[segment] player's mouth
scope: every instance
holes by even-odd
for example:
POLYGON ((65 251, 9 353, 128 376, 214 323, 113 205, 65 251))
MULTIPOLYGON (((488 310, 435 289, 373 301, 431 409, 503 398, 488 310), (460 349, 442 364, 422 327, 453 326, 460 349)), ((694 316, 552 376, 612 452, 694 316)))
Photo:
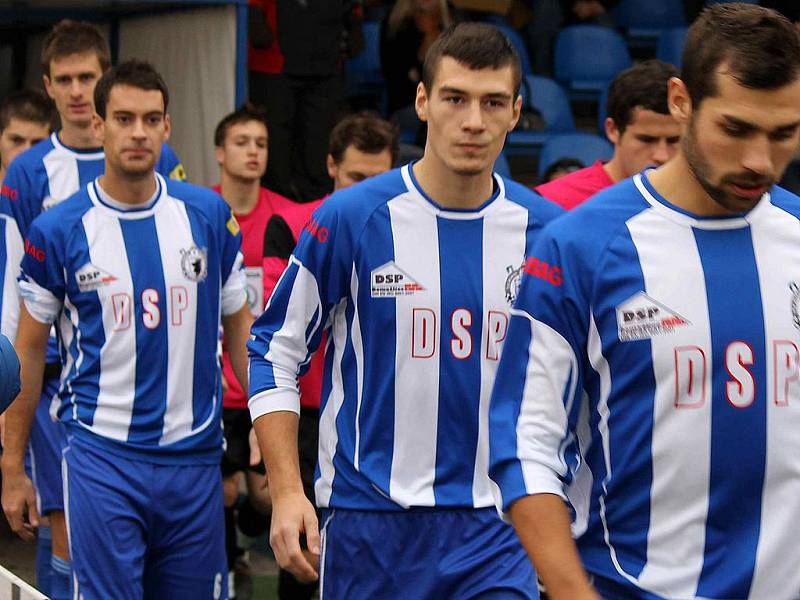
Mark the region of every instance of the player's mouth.
POLYGON ((83 113, 91 111, 91 105, 88 103, 81 103, 79 104, 69 104, 68 106, 70 111, 74 113, 83 113))
POLYGON ((738 196, 754 200, 760 198, 769 188, 769 186, 764 184, 744 184, 730 183, 730 189, 738 196))
POLYGON ((460 149, 470 154, 482 152, 486 147, 486 145, 471 143, 463 143, 457 145, 460 149))
POLYGON ((247 161, 246 166, 250 169, 256 170, 260 168, 260 165, 258 161, 247 161))
POLYGON ((127 149, 123 151, 126 154, 137 158, 146 156, 152 153, 151 151, 145 148, 133 148, 131 149, 127 149))

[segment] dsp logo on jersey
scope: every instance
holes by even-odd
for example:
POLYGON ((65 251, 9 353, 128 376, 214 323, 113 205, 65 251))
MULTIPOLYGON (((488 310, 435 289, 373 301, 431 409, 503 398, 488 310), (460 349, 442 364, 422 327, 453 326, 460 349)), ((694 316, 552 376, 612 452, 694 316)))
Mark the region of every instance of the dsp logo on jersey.
POLYGON ((555 286, 559 286, 563 284, 562 272, 560 267, 541 260, 532 256, 527 258, 524 267, 524 273, 543 280, 555 286))
POLYGON ((410 295, 426 289, 407 273, 398 267, 394 261, 390 261, 371 271, 371 297, 376 298, 396 297, 410 295))
POLYGON ((75 276, 80 292, 86 292, 98 289, 117 281, 117 278, 100 268, 88 263, 76 271, 75 276))
POLYGON ((641 291, 616 307, 619 341, 631 341, 647 339, 672 333, 677 327, 691 325, 689 321, 680 315, 641 291))

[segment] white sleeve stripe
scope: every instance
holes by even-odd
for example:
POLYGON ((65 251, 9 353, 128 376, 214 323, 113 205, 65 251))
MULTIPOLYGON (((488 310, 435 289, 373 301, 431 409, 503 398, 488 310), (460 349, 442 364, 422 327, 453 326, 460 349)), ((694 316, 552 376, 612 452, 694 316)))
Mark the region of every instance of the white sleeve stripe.
POLYGON ((521 463, 526 490, 529 494, 540 493, 553 493, 566 497, 561 479, 567 474, 568 467, 563 456, 564 441, 568 432, 568 409, 572 404, 577 378, 577 359, 571 347, 561 334, 545 324, 528 315, 531 323, 531 341, 522 404, 517 424, 518 456, 521 463), (565 392, 569 393, 568 407, 563 402, 565 392))
POLYGON ((297 374, 299 367, 307 361, 309 352, 306 330, 316 315, 317 322, 312 329, 316 331, 320 324, 322 311, 317 282, 312 273, 299 262, 294 261, 299 266, 286 305, 286 310, 283 324, 272 336, 267 354, 263 358, 272 365, 275 384, 278 388, 289 387, 297 389, 297 374))
POLYGON ((242 253, 238 251, 237 256, 231 271, 221 291, 221 310, 223 315, 230 315, 235 313, 240 310, 247 301, 246 288, 246 282, 244 272, 241 268, 243 259, 242 253))
POLYGON ((249 400, 248 405, 252 421, 255 421, 260 416, 274 412, 285 411, 293 412, 299 415, 300 411, 300 402, 299 393, 295 390, 280 389, 276 388, 258 393, 249 400))
POLYGON ((33 318, 43 324, 52 324, 56 319, 62 308, 62 302, 48 290, 31 281, 22 279, 19 284, 20 293, 25 303, 26 308, 33 318))

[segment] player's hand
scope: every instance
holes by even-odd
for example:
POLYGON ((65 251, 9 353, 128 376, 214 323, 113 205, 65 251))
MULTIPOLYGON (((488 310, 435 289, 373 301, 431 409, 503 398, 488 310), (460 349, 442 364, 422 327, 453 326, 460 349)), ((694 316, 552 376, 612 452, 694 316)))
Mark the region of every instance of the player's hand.
POLYGON ((262 457, 257 438, 254 428, 251 428, 249 434, 249 439, 248 437, 250 453, 249 464, 252 467, 258 466, 262 462, 262 457))
POLYGON ((273 497, 272 516, 270 532, 270 544, 280 567, 292 573, 299 581, 307 583, 318 580, 320 545, 318 521, 314 507, 301 491, 273 497), (300 537, 304 533, 308 543, 308 550, 301 550, 300 537))
POLYGON ((35 537, 35 530, 39 524, 39 517, 36 504, 35 492, 32 483, 23 470, 3 469, 2 505, 3 510, 13 531, 25 541, 33 541, 35 537))

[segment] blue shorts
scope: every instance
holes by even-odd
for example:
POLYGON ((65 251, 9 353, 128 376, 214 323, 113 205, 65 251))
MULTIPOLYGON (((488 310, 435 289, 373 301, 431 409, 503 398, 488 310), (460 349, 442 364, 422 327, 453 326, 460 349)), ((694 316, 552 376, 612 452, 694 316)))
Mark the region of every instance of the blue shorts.
POLYGON ((324 600, 361 598, 380 599, 402 598, 464 600, 468 599, 495 600, 526 600, 539 598, 535 572, 513 529, 501 521, 494 508, 471 510, 415 510, 403 512, 384 512, 322 509, 322 549, 320 573, 320 599, 324 600))
POLYGON ((162 465, 120 457, 73 439, 64 454, 64 471, 67 525, 73 573, 74 597, 89 600, 140 600, 144 598, 219 600, 227 598, 227 563, 225 550, 223 504, 219 465, 162 465))
POLYGON ((41 397, 35 415, 31 431, 29 448, 31 459, 31 476, 37 495, 37 507, 40 513, 45 515, 55 510, 64 510, 62 471, 62 453, 67 444, 66 428, 62 422, 52 420, 49 412, 52 399, 58 391, 59 382, 58 378, 52 378, 44 381, 41 397))

